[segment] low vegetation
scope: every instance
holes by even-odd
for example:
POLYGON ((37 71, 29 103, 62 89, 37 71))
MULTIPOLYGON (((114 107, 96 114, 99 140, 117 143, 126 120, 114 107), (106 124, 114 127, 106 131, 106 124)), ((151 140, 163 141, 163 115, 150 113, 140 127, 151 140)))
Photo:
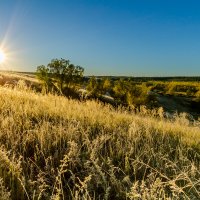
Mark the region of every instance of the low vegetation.
POLYGON ((180 112, 187 112, 193 115, 197 116, 200 112, 200 83, 196 81, 187 82, 179 81, 147 81, 143 80, 137 81, 130 78, 119 78, 121 79, 113 78, 112 79, 102 77, 100 78, 96 78, 93 76, 88 80, 86 89, 89 91, 92 96, 99 99, 107 94, 114 98, 113 105, 121 105, 133 108, 133 107, 137 108, 144 105, 151 109, 153 108, 157 108, 161 106, 165 109, 165 112, 173 113, 177 111, 180 112), (165 105, 162 103, 165 102, 165 105))
POLYGON ((0 87, 0 195, 0 199, 31 199, 35 200, 44 199, 127 199, 135 200, 166 199, 200 199, 200 120, 190 122, 185 113, 175 115, 169 119, 165 117, 162 108, 150 110, 140 106, 140 111, 128 109, 122 107, 114 108, 109 105, 104 105, 98 101, 90 100, 81 101, 69 99, 63 96, 48 94, 37 93, 31 90, 24 82, 20 81, 15 87, 0 87))
MULTIPOLYGON (((175 82, 176 78, 168 80, 158 81, 153 81, 145 78, 141 79, 135 79, 132 77, 111 78, 107 77, 97 77, 93 76, 89 78, 87 77, 83 77, 84 70, 82 67, 71 64, 69 60, 61 59, 53 59, 46 67, 43 65, 37 67, 36 75, 43 85, 43 91, 49 93, 47 92, 52 92, 70 97, 77 98, 81 98, 77 91, 82 91, 82 97, 92 98, 100 100, 104 102, 110 103, 116 107, 120 105, 133 108, 138 108, 142 105, 144 105, 151 109, 157 107, 163 106, 164 110, 168 112, 174 112, 175 110, 168 109, 170 106, 165 106, 161 104, 167 100, 165 97, 168 96, 174 97, 172 100, 174 106, 171 107, 176 107, 176 101, 178 100, 178 104, 183 104, 183 106, 177 111, 181 112, 186 111, 193 115, 198 115, 199 106, 200 98, 200 85, 198 81, 176 81, 175 82), (164 98, 161 97, 161 102, 158 102, 158 95, 162 95, 164 98), (177 99, 176 97, 183 97, 182 99, 177 99), (188 107, 186 109, 183 107, 188 107)), ((191 80, 195 80, 194 78, 191 80)))
POLYGON ((174 95, 178 96, 193 97, 197 97, 199 92, 200 92, 200 83, 198 82, 181 82, 173 81, 169 82, 155 81, 150 81, 146 84, 149 86, 150 86, 151 90, 158 92, 162 94, 174 95))

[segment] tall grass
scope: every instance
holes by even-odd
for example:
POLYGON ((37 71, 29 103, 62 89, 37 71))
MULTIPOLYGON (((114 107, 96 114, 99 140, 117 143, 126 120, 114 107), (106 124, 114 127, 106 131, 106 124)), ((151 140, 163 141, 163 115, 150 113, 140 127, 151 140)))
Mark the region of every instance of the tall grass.
POLYGON ((0 87, 0 191, 1 199, 70 199, 142 199, 200 199, 200 130, 199 121, 189 122, 186 114, 178 115, 171 119, 164 119, 162 109, 150 111, 143 108, 137 113, 121 108, 115 109, 95 101, 86 101, 82 102, 65 98, 61 96, 36 94, 20 82, 15 88, 0 87))

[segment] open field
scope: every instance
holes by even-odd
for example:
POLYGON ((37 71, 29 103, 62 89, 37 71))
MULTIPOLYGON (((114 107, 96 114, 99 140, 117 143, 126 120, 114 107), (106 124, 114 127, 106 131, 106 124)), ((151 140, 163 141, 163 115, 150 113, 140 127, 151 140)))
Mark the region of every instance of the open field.
POLYGON ((18 85, 13 88, 5 87, 0 87, 0 178, 0 199, 119 199, 200 199, 200 121, 189 122, 185 113, 170 119, 163 118, 163 109, 149 111, 143 108, 137 114, 122 108, 115 109, 110 106, 106 106, 94 101, 85 101, 71 100, 61 96, 55 96, 50 94, 44 95, 32 91, 24 85, 18 85))
POLYGON ((36 77, 34 76, 36 75, 31 74, 27 74, 16 72, 8 72, 0 71, 0 85, 3 86, 9 87, 11 86, 13 87, 17 85, 18 83, 18 81, 22 81, 29 87, 33 89, 36 89, 40 87, 40 83, 36 77))
POLYGON ((199 43, 200 23, 200 0, 189 3, 185 1, 149 1, 81 0, 71 1, 11 0, 9 1, 0 1, 0 200, 200 200, 200 61, 199 57, 200 47, 199 43))

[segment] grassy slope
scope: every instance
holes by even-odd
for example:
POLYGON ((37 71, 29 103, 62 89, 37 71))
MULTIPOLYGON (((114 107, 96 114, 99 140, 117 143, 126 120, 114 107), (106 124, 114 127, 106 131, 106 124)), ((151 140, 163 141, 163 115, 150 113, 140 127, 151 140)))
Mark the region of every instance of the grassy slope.
POLYGON ((19 87, 13 89, 1 87, 0 92, 0 188, 0 195, 8 200, 9 190, 12 199, 159 199, 200 199, 200 132, 199 121, 192 124, 183 116, 177 116, 173 122, 162 118, 162 112, 153 112, 145 114, 146 110, 137 114, 131 113, 122 109, 117 110, 94 101, 81 102, 57 96, 36 94, 26 88, 19 87), (157 118, 152 115, 161 115, 157 118))

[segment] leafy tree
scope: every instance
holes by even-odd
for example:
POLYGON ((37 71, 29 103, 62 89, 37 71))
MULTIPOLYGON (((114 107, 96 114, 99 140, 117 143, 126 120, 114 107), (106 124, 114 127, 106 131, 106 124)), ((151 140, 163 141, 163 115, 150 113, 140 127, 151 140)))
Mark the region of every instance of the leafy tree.
POLYGON ((147 94, 148 90, 146 84, 142 84, 138 85, 133 82, 129 80, 125 80, 121 79, 117 81, 116 81, 114 86, 113 89, 115 98, 117 99, 119 103, 123 103, 123 104, 131 106, 131 105, 138 106, 148 104, 152 101, 147 94))
POLYGON ((83 76, 84 69, 82 67, 71 64, 69 60, 62 59, 58 60, 59 59, 53 59, 48 65, 47 67, 49 68, 53 82, 54 82, 61 92, 63 92, 63 86, 66 85, 67 87, 74 86, 74 84, 79 83, 81 79, 83 76))
POLYGON ((73 87, 80 82, 83 76, 84 70, 83 68, 79 66, 75 66, 74 64, 70 64, 70 62, 71 61, 60 58, 62 59, 54 59, 45 67, 44 65, 40 66, 37 67, 37 74, 38 78, 44 82, 47 86, 51 83, 53 83, 56 88, 63 94, 64 88, 71 88, 73 87))
POLYGON ((92 76, 89 81, 87 86, 87 90, 89 91, 92 96, 97 97, 101 97, 101 95, 105 94, 110 88, 111 90, 111 84, 109 79, 98 79, 94 76, 92 76))
POLYGON ((36 75, 39 80, 41 80, 44 86, 46 92, 49 92, 50 88, 50 87, 52 84, 51 80, 49 76, 49 68, 48 68, 43 65, 37 67, 36 75))
POLYGON ((137 106, 141 105, 145 105, 147 102, 147 91, 148 91, 146 86, 144 85, 146 84, 141 84, 143 85, 136 85, 134 86, 132 91, 133 99, 133 104, 135 104, 137 106))
POLYGON ((103 79, 102 89, 105 94, 108 90, 112 89, 111 88, 111 83, 109 79, 107 78, 108 79, 103 79))
POLYGON ((99 87, 98 81, 96 80, 95 76, 92 76, 89 81, 88 86, 87 84, 87 89, 92 95, 97 96, 98 91, 99 87))
POLYGON ((113 90, 114 94, 114 97, 121 103, 125 103, 126 95, 129 87, 129 83, 128 82, 123 80, 124 79, 119 79, 121 80, 117 80, 114 84, 113 90))

